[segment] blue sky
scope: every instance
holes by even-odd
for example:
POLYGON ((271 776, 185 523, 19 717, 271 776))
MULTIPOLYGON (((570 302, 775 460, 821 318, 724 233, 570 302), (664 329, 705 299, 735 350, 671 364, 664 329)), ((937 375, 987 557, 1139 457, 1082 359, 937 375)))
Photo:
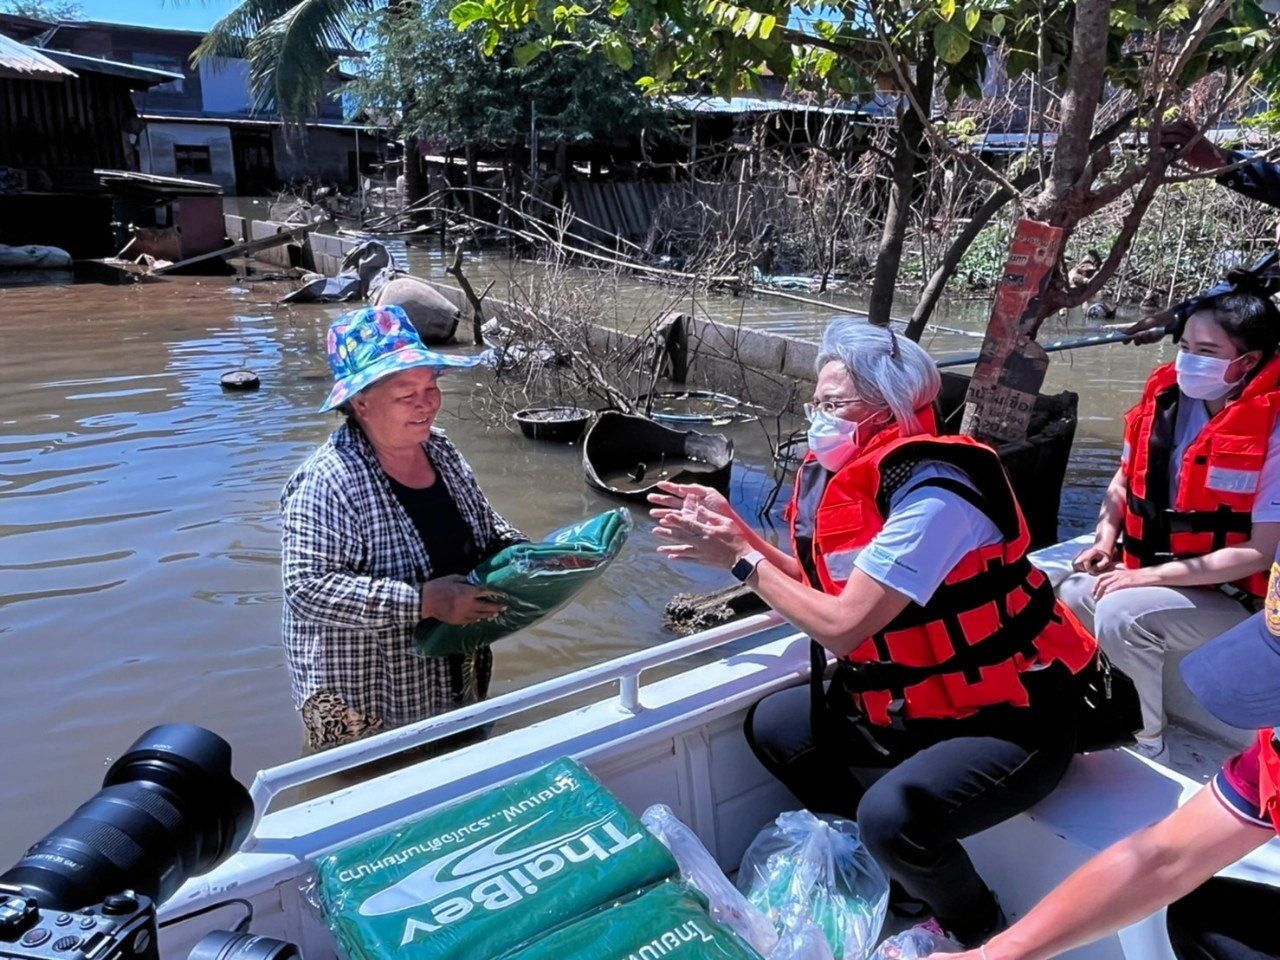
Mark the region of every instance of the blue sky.
POLYGON ((82 8, 85 19, 199 30, 207 29, 218 19, 236 6, 236 0, 76 0, 82 8))

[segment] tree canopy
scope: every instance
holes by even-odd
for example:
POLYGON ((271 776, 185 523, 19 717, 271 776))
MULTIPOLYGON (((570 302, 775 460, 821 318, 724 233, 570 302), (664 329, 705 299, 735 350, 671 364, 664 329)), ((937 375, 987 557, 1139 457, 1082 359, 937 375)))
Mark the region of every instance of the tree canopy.
POLYGON ((363 20, 361 35, 368 44, 369 56, 359 67, 359 78, 347 88, 363 109, 371 115, 396 116, 403 135, 498 147, 525 141, 536 112, 538 136, 542 141, 610 141, 645 128, 656 129, 663 125, 662 114, 637 86, 642 71, 633 63, 626 68, 568 47, 526 63, 520 53, 533 31, 518 31, 485 47, 487 33, 482 27, 459 31, 448 17, 448 6, 435 6, 411 13, 395 8, 378 9, 363 20))
POLYGON ((83 9, 81 5, 71 0, 3 0, 0 4, 0 13, 4 13, 52 22, 83 19, 83 9))

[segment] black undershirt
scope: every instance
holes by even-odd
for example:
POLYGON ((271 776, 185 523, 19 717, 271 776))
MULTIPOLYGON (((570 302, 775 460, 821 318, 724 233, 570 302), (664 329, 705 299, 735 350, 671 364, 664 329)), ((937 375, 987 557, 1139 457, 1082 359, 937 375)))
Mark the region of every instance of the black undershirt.
POLYGON ((472 531, 461 516, 454 501, 442 479, 438 476, 430 487, 420 488, 409 487, 388 476, 393 492, 409 516, 419 534, 430 560, 432 578, 469 573, 481 559, 472 531))

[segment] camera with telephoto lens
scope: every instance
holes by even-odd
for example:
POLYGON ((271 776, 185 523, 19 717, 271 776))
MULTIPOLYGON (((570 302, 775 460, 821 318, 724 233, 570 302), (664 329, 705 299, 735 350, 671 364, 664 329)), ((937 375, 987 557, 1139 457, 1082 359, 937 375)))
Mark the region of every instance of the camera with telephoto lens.
MULTIPOLYGON (((252 804, 246 789, 231 776, 231 748, 223 738, 190 724, 168 724, 149 729, 107 770, 102 789, 27 851, 17 864, 0 876, 0 960, 158 960, 156 905, 172 895, 189 876, 207 872, 240 847, 252 822, 252 804)), ((292 944, 221 930, 203 939, 192 952, 194 960, 285 960, 298 955, 292 944)))

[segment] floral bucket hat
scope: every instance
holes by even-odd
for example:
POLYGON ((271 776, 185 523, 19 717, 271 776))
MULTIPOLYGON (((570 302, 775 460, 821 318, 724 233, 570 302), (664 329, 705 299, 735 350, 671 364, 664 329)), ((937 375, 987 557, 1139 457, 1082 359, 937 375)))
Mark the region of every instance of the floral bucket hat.
POLYGON ((332 410, 378 380, 402 370, 418 367, 429 367, 441 371, 448 368, 485 366, 490 361, 487 355, 467 356, 443 354, 426 348, 401 307, 392 305, 363 309, 345 314, 330 324, 327 340, 327 357, 336 382, 321 410, 332 410))

